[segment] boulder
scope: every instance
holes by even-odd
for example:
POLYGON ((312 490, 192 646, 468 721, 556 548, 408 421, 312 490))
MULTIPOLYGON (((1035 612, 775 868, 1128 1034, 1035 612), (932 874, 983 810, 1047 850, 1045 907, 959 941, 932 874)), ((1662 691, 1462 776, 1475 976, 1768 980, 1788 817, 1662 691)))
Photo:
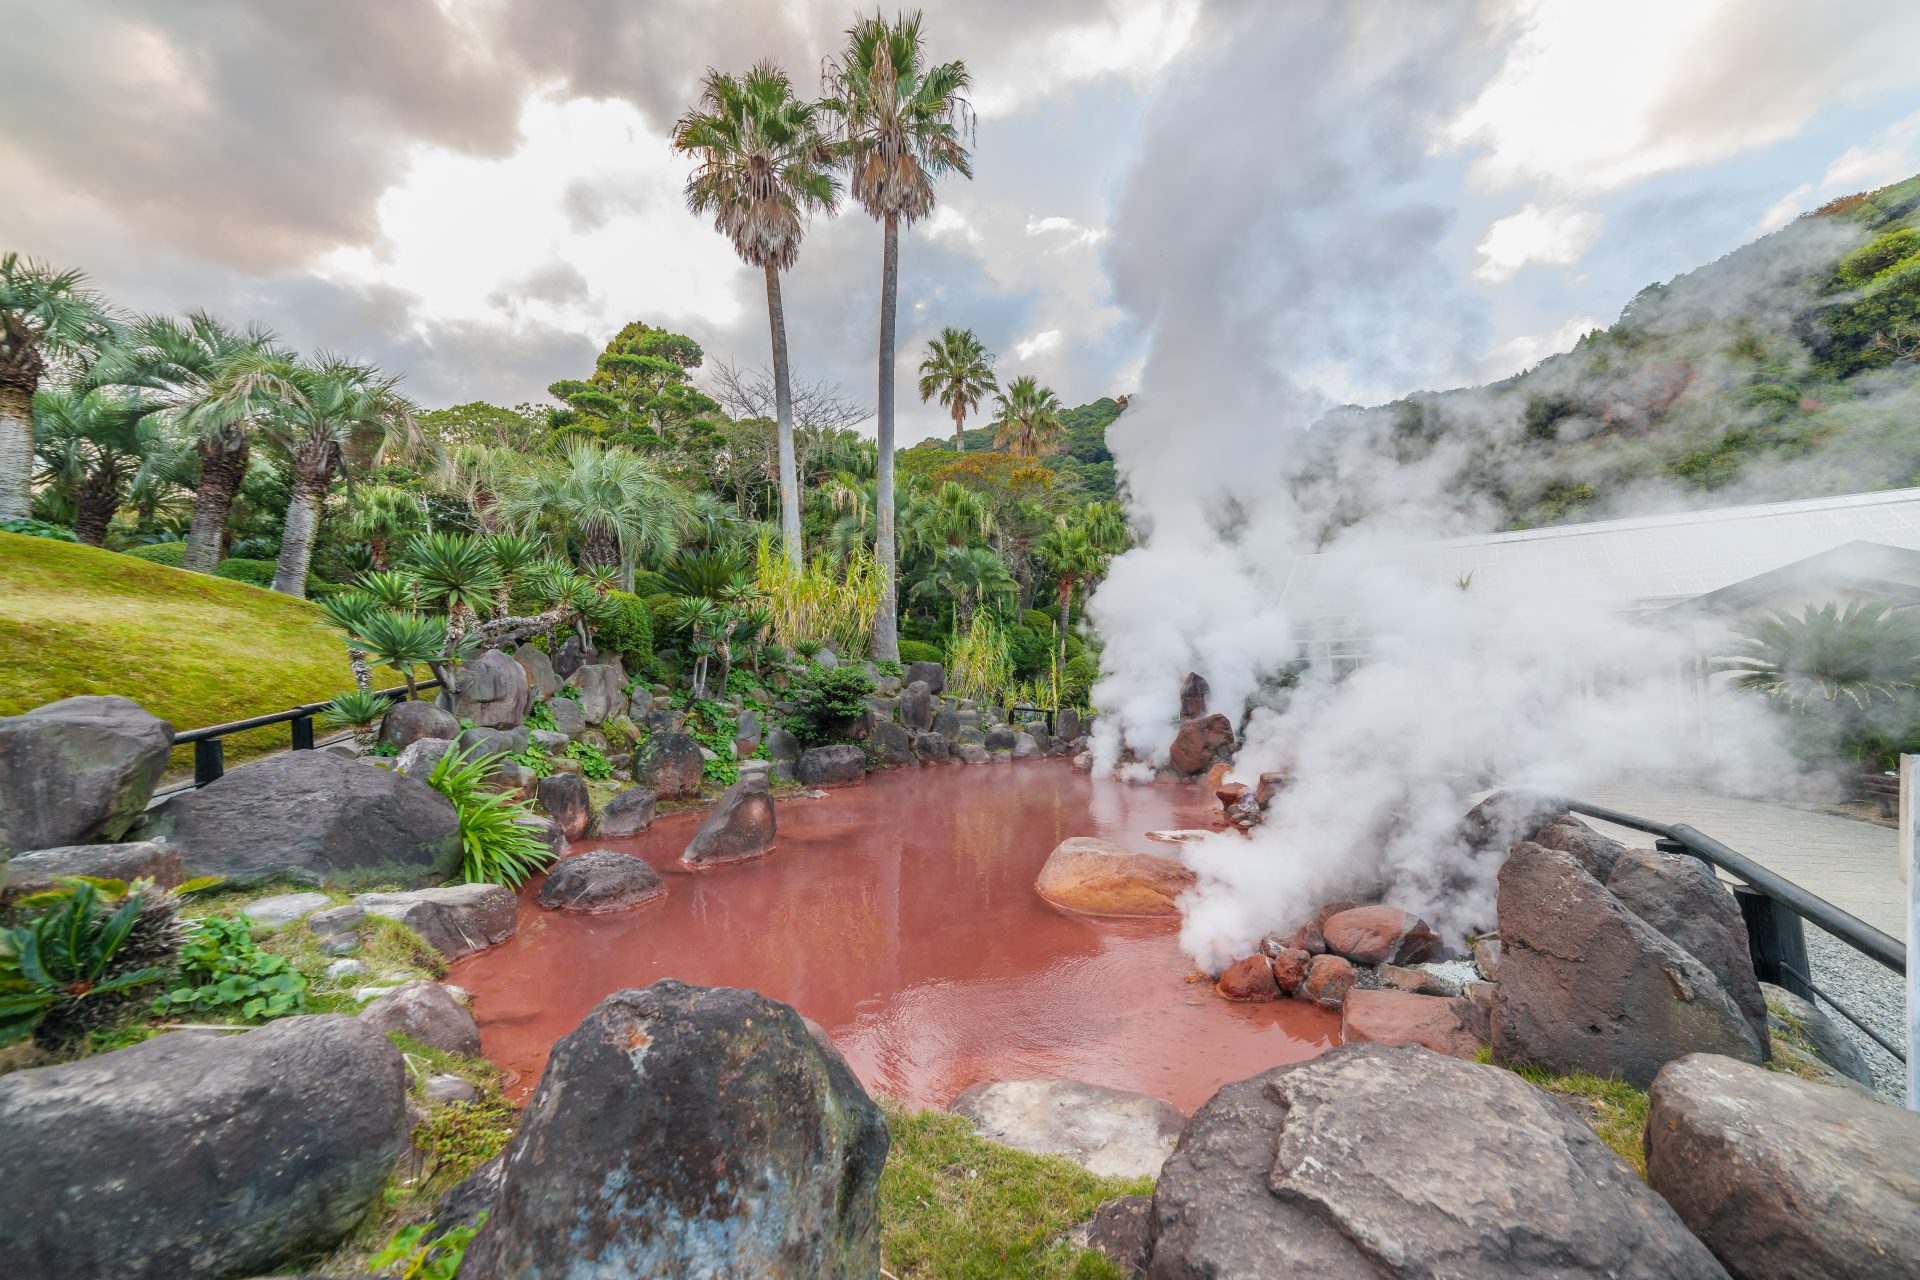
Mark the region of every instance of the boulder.
POLYGON ((1175 858, 1137 851, 1117 842, 1095 837, 1072 837, 1056 846, 1039 872, 1034 886, 1041 897, 1056 907, 1083 914, 1105 916, 1178 918, 1177 897, 1197 883, 1195 874, 1175 858))
POLYGON ((8 861, 0 862, 0 902, 54 888, 61 877, 81 876, 128 881, 143 878, 152 880, 159 888, 174 888, 185 879, 178 850, 167 845, 144 841, 121 843, 66 846, 16 854, 8 861))
POLYGON ((1863 1055, 1851 1036, 1821 1009, 1796 994, 1775 985, 1763 983, 1760 988, 1768 1010, 1773 1052, 1800 1049, 1821 1067, 1870 1090, 1875 1086, 1871 1071, 1863 1055))
POLYGON ((255 900, 240 908, 240 913, 255 925, 268 928, 277 928, 294 922, 305 916, 331 908, 334 902, 325 893, 304 892, 271 896, 255 900))
POLYGON ((1433 959, 1440 949, 1438 939, 1423 920, 1399 908, 1383 905, 1354 908, 1336 913, 1321 921, 1319 927, 1328 951, 1359 964, 1418 964, 1433 959))
POLYGON ((917 765, 918 759, 914 750, 914 737, 905 726, 888 720, 878 720, 873 725, 868 739, 878 756, 883 767, 893 768, 917 765))
POLYGON ((697 866, 727 863, 763 856, 773 849, 776 833, 774 805, 765 773, 753 773, 729 786, 713 809, 702 822, 682 855, 682 861, 697 866))
POLYGON ((736 717, 736 728, 734 744, 736 756, 742 759, 752 756, 760 747, 763 737, 763 731, 759 718, 751 708, 743 708, 736 717))
POLYGON ((608 800, 595 820, 593 828, 595 834, 604 839, 624 838, 640 834, 651 826, 657 814, 657 797, 653 791, 643 786, 633 786, 620 791, 608 800))
POLYGON ((1237 1002, 1255 1003, 1277 1001, 1282 995, 1272 962, 1265 954, 1255 953, 1232 963, 1223 970, 1216 984, 1216 990, 1222 997, 1237 1002))
POLYGON ((910 685, 916 682, 925 684, 929 692, 936 695, 944 692, 946 677, 943 664, 936 662, 918 661, 907 665, 906 682, 910 685))
POLYGON ((979 1084, 964 1091, 949 1104, 948 1110, 969 1120, 980 1137, 1035 1154, 1062 1156, 1100 1176, 1127 1178, 1154 1177, 1175 1146, 1186 1116, 1171 1104, 1151 1096, 1065 1079, 1028 1079, 979 1084))
POLYGON ((1619 903, 1572 855, 1532 843, 1516 844, 1499 874, 1497 907, 1502 946, 1491 1039, 1496 1062, 1537 1064, 1559 1072, 1579 1069, 1646 1087, 1666 1062, 1692 1052, 1719 1052, 1754 1063, 1762 1059, 1761 1042, 1716 978, 1698 961, 1619 903))
POLYGON ((1232 724, 1225 715, 1216 713, 1202 717, 1183 720, 1169 748, 1169 761, 1173 769, 1182 775, 1199 776, 1232 749, 1234 734, 1232 724))
POLYGON ((983 744, 989 752, 1011 752, 1016 744, 1017 731, 1007 725, 996 725, 987 729, 983 737, 983 744))
POLYGON ((522 668, 526 676, 532 701, 539 702, 551 698, 560 687, 562 680, 548 655, 529 642, 522 642, 511 655, 522 668))
POLYGON ((1752 964, 1744 918, 1734 897, 1704 861, 1691 857, 1623 847, 1605 881, 1607 888, 1625 907, 1690 954, 1712 973, 1748 1021, 1764 1051, 1768 1045, 1767 1010, 1752 964))
POLYGON ((548 699, 545 704, 554 723, 556 731, 567 735, 570 739, 578 736, 586 730, 587 724, 580 702, 572 698, 561 696, 555 696, 548 699))
POLYGON ((370 913, 402 922, 450 960, 494 946, 511 935, 517 921, 519 901, 513 891, 496 884, 462 884, 394 893, 373 893, 358 895, 353 902, 370 913))
POLYGON ((1180 717, 1184 720, 1198 719, 1206 715, 1210 689, 1207 681, 1196 672, 1189 672, 1182 682, 1180 689, 1180 717))
POLYGON ((177 848, 187 875, 221 875, 235 887, 279 879, 328 884, 351 878, 389 877, 412 882, 449 875, 460 863, 458 817, 451 802, 423 781, 397 772, 317 751, 294 751, 244 764, 203 788, 171 797, 149 813, 142 833, 177 848))
POLYGON ((1600 834, 1573 817, 1563 814, 1539 828, 1532 839, 1534 843, 1571 854, 1591 876, 1604 883, 1608 880, 1620 855, 1626 851, 1626 846, 1600 834))
POLYGON ((239 1035, 178 1032, 69 1064, 16 1071, 0 1080, 0 1195, 7 1225, 0 1229, 0 1275, 25 1280, 94 1276, 128 1280, 251 1276, 327 1250, 352 1231, 372 1205, 403 1147, 407 1078, 401 1054, 383 1034, 346 1016, 287 1017, 239 1035))
POLYGON ((967 764, 982 764, 988 762, 990 754, 982 744, 963 741, 952 748, 951 752, 954 757, 967 764))
POLYGON ((963 727, 961 714, 948 705, 938 710, 934 716, 931 730, 950 742, 958 737, 963 727))
POLYGON ((766 733, 765 743, 770 759, 777 763, 796 761, 801 753, 801 747, 797 737, 784 727, 776 726, 766 733))
POLYGON ((1030 759, 1037 758, 1043 754, 1042 749, 1034 735, 1024 732, 1016 732, 1011 753, 1013 759, 1030 759))
POLYGON ((1107 1257, 1128 1277, 1144 1276, 1151 1252, 1152 1200, 1149 1195, 1122 1196, 1102 1203, 1090 1220, 1071 1229, 1067 1237, 1076 1247, 1096 1251, 1107 1257))
POLYGON ((659 798, 673 798, 699 794, 704 773, 705 760, 698 742, 689 735, 679 732, 668 731, 654 734, 648 741, 644 755, 635 762, 635 778, 644 781, 659 798))
MULTIPOLYGON (((15 850, 42 850, 70 845, 118 841, 140 816, 165 768, 173 739, 173 727, 123 697, 79 696, 43 705, 21 715, 0 717, 0 862, 15 850)), ((14 654, 10 661, 31 662, 30 654, 14 654)))
POLYGON ((587 723, 597 725, 625 712, 628 703, 624 691, 625 673, 617 660, 582 665, 568 680, 581 690, 580 707, 587 723))
MULTIPOLYGON (((539 748, 542 753, 550 757, 557 757, 562 755, 570 743, 569 735, 551 730, 529 730, 528 736, 530 745, 539 748)), ((552 763, 558 764, 557 760, 552 763)))
POLYGON ((1472 961, 1476 970, 1482 978, 1490 982, 1498 981, 1498 977, 1501 953, 1501 944, 1498 936, 1480 936, 1474 940, 1472 948, 1472 961))
POLYGON ((1494 792, 1477 804, 1460 821, 1460 835, 1463 843, 1478 851, 1505 853, 1514 843, 1530 840, 1547 824, 1563 819, 1572 821, 1559 800, 1539 792, 1517 789, 1494 792))
POLYGON ((451 739, 427 738, 417 740, 402 750, 394 762, 394 771, 425 783, 443 757, 455 745, 451 739))
POLYGON ((431 1106, 443 1106, 458 1103, 472 1104, 481 1101, 481 1092, 469 1081, 460 1076, 448 1073, 429 1075, 421 1084, 421 1094, 431 1106))
POLYGON ((1081 725, 1079 712, 1072 707, 1061 708, 1056 716, 1055 726, 1058 739, 1063 743, 1072 743, 1080 737, 1081 725))
POLYGON ((501 650, 490 650, 463 665, 458 672, 458 691, 452 700, 451 711, 457 720, 468 720, 481 727, 505 729, 521 725, 531 705, 532 696, 527 672, 519 662, 501 650))
POLYGON ((553 665, 557 676, 563 681, 568 679, 585 663, 591 660, 594 651, 576 634, 569 634, 553 657, 553 665))
POLYGON ((1920 1115, 1846 1089, 1819 1084, 1718 1056, 1701 1054, 1683 1057, 1664 1066, 1652 1084, 1646 1135, 1647 1179, 1695 1234, 1740 1280, 1799 1280, 1806 1277, 1846 1277, 1850 1280, 1911 1280, 1920 1275, 1920 1115))
POLYGON ((931 764, 945 762, 949 757, 948 741, 941 733, 930 731, 915 736, 913 740, 913 750, 916 757, 923 763, 931 764))
POLYGON ((555 822, 568 840, 578 839, 585 835, 593 818, 590 793, 583 777, 569 773, 555 773, 537 782, 537 795, 540 805, 555 822))
POLYGON ((592 1275, 871 1277, 879 1270, 878 1184, 888 1145, 885 1118, 838 1056, 821 1050, 792 1008, 749 991, 693 987, 669 980, 610 995, 556 1045, 505 1158, 489 1219, 466 1252, 461 1280, 551 1280, 592 1275))
POLYGON ((899 699, 899 716, 901 723, 916 731, 927 731, 932 729, 935 716, 934 701, 930 687, 923 681, 913 681, 908 684, 899 699))
POLYGON ((1352 964, 1344 958, 1330 954, 1315 955, 1309 962, 1296 994, 1302 999, 1308 1000, 1330 1009, 1340 1009, 1358 977, 1352 964))
POLYGON ((626 709, 626 716, 637 724, 644 724, 652 714, 655 708, 655 699, 651 692, 645 688, 635 687, 629 696, 626 709))
POLYGON ((474 1015, 444 985, 432 981, 421 980, 408 982, 376 998, 359 1013, 359 1019, 383 1033, 398 1032, 433 1048, 464 1056, 477 1056, 481 1050, 481 1041, 474 1015))
POLYGON ((403 700, 393 704, 381 720, 379 740, 401 751, 415 742, 425 739, 451 740, 460 733, 460 723, 453 714, 432 702, 403 700))
POLYGON ((795 774, 798 781, 805 786, 812 787, 850 783, 863 780, 866 770, 866 758, 860 747, 849 744, 834 744, 809 748, 801 753, 796 761, 795 774))
POLYGON ((546 850, 549 861, 563 856, 568 846, 568 841, 558 824, 550 818, 532 814, 524 814, 515 819, 515 825, 525 830, 546 850))
POLYGON ((549 871, 537 897, 538 906, 549 909, 591 913, 627 909, 665 895, 668 886, 644 859, 600 848, 559 860, 549 871))
POLYGON ((1154 1246, 1148 1275, 1173 1280, 1218 1277, 1366 1276, 1378 1280, 1510 1280, 1548 1276, 1563 1280, 1722 1280, 1726 1273, 1674 1214, 1573 1112, 1510 1072, 1412 1048, 1348 1045, 1223 1087, 1192 1117, 1161 1174, 1154 1194, 1154 1246))
POLYGON ((1342 1036, 1345 1043, 1371 1042, 1386 1045, 1414 1045, 1459 1058, 1474 1059, 1484 1039, 1476 1028, 1485 1026, 1485 1014, 1463 998, 1425 995, 1396 990, 1358 988, 1347 991, 1343 1006, 1342 1036))

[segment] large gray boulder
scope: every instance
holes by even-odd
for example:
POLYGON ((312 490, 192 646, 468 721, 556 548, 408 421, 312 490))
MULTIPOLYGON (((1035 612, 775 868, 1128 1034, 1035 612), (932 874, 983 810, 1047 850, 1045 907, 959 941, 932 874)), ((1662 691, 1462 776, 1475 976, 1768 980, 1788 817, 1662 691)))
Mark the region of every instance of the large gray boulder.
POLYGON ((1646 1136, 1648 1181, 1737 1278, 1744 1280, 1802 1280, 1809 1277, 1846 1277, 1850 1280, 1913 1280, 1920 1275, 1920 1115, 1854 1092, 1712 1055, 1692 1055, 1666 1065, 1652 1085, 1646 1136))
POLYGON ((392 705, 381 721, 379 740, 401 751, 415 742, 425 739, 454 739, 460 732, 460 722, 452 713, 429 701, 400 701, 392 705))
POLYGON ((573 739, 586 731, 587 723, 580 702, 572 698, 556 696, 546 700, 546 705, 554 722, 556 731, 564 734, 573 739))
POLYGON ((590 913, 627 909, 663 896, 668 890, 663 878, 643 859, 600 848, 562 859, 550 869, 537 897, 538 905, 546 909, 590 913))
POLYGON ((593 830, 601 838, 624 838, 640 834, 651 826, 657 815, 657 797, 653 791, 643 786, 633 786, 620 791, 607 801, 595 820, 593 830))
POLYGON ((597 725, 626 712, 627 702, 624 692, 625 674, 618 659, 582 665, 569 679, 581 692, 580 705, 587 723, 597 725))
POLYGON ((916 765, 918 761, 914 749, 914 736, 907 728, 890 720, 875 720, 867 740, 878 755, 882 766, 890 768, 916 765))
POLYGON ((810 748, 801 753, 796 763, 795 771, 798 782, 810 787, 841 784, 860 781, 866 773, 866 757, 861 748, 851 744, 835 744, 810 748))
POLYGON ((453 739, 423 738, 415 741, 401 751, 394 761, 393 767, 398 773, 425 782, 448 751, 454 748, 453 739))
POLYGON ((510 655, 499 650, 490 650, 462 666, 457 674, 458 688, 451 710, 457 719, 466 719, 481 727, 506 729, 521 725, 531 705, 532 695, 526 669, 510 655))
POLYGON ((556 822, 568 840, 576 840, 585 835, 593 818, 590 793, 584 778, 573 773, 555 773, 537 782, 537 795, 539 803, 556 822))
POLYGON ((67 846, 17 854, 9 861, 0 863, 0 901, 53 888, 61 877, 80 876, 128 881, 146 877, 162 888, 174 888, 184 880, 178 849, 152 842, 129 842, 125 843, 67 846))
POLYGON ((1035 1154, 1064 1156, 1099 1176, 1127 1178, 1156 1177, 1185 1125, 1186 1117, 1172 1104, 1151 1096, 1072 1080, 1042 1079, 1001 1081, 976 1085, 960 1093, 947 1109, 968 1119, 983 1138, 1035 1154))
POLYGON ((451 802, 425 782, 384 768, 318 751, 294 751, 243 765, 205 787, 173 796, 149 813, 141 834, 177 848, 187 875, 217 874, 238 886, 278 879, 326 884, 378 875, 414 882, 449 875, 460 863, 458 818, 451 802))
POLYGON ((948 759, 950 750, 948 740, 940 733, 931 731, 913 736, 912 747, 915 757, 923 763, 942 763, 948 759))
POLYGON ((776 835, 775 813, 766 773, 758 771, 742 777, 729 787, 700 825, 682 855, 683 862, 697 866, 733 862, 762 856, 772 850, 776 835))
POLYGON ((644 754, 635 761, 635 777, 649 786, 658 798, 673 798, 699 794, 706 763, 698 742, 686 733, 668 731, 656 733, 649 739, 644 754))
POLYGON ((899 700, 899 719, 907 728, 917 731, 928 731, 932 729, 935 715, 934 701, 931 689, 925 681, 915 680, 907 685, 899 700))
POLYGON ((1666 1062, 1693 1052, 1717 1052, 1757 1064, 1763 1057, 1760 1039, 1714 975, 1690 954, 1628 910, 1569 854, 1525 841, 1513 847, 1499 874, 1497 908, 1502 947, 1492 1020, 1492 1046, 1496 1062, 1541 1065, 1560 1072, 1583 1070, 1646 1087, 1666 1062))
POLYGON ((179 1032, 70 1064, 17 1071, 0 1078, 0 1202, 0 1274, 12 1280, 72 1280, 79 1277, 149 1280, 252 1276, 333 1247, 364 1217, 403 1149, 406 1076, 401 1054, 379 1030, 345 1016, 289 1017, 238 1035, 179 1032))
POLYGON ((746 990, 697 988, 668 980, 608 996, 554 1050, 505 1158, 490 1218, 467 1250, 461 1280, 557 1280, 588 1276, 771 1276, 861 1280, 879 1274, 878 1184, 888 1145, 885 1119, 844 1063, 815 1044, 795 1010, 746 990))
POLYGON ((1161 1172, 1154 1196, 1154 1246, 1148 1275, 1159 1280, 1190 1280, 1295 1276, 1502 1280, 1548 1276, 1564 1280, 1724 1280, 1725 1271, 1668 1207, 1575 1114, 1511 1072, 1408 1047, 1351 1045, 1223 1087, 1193 1117, 1161 1172))
POLYGON ((522 642, 511 655, 521 666, 526 675, 532 701, 539 702, 552 697, 560 687, 561 679, 548 655, 529 642, 522 642))
POLYGON ((1747 931, 1738 903, 1705 862, 1692 857, 1622 847, 1605 882, 1609 891, 1627 908, 1703 964, 1715 976, 1752 1027, 1763 1050, 1769 1045, 1767 1007, 1752 965, 1747 931))
POLYGON ((1771 1051, 1790 1066, 1811 1066, 1872 1091, 1875 1085, 1871 1070, 1853 1037, 1821 1008, 1792 992, 1773 984, 1761 983, 1761 992, 1768 1008, 1771 1051))
POLYGON ((445 986, 437 982, 420 980, 406 983, 374 999, 358 1015, 358 1019, 383 1033, 398 1032, 433 1048, 465 1056, 477 1056, 481 1050, 480 1036, 474 1016, 445 986))
MULTIPOLYGON (((50 703, 16 716, 0 717, 0 862, 15 850, 42 850, 61 846, 119 840, 139 817, 167 763, 174 732, 170 724, 151 715, 128 699, 111 696, 81 696, 50 703)), ((30 655, 13 655, 12 661, 31 661, 30 655)))
POLYGON ((929 692, 936 695, 944 692, 946 676, 943 664, 936 662, 919 661, 909 664, 906 673, 906 681, 908 685, 918 682, 926 685, 929 692))
POLYGON ((497 944, 511 935, 518 919, 519 900, 512 890, 496 884, 461 884, 394 893, 359 894, 353 902, 369 913, 402 922, 450 961, 497 944))

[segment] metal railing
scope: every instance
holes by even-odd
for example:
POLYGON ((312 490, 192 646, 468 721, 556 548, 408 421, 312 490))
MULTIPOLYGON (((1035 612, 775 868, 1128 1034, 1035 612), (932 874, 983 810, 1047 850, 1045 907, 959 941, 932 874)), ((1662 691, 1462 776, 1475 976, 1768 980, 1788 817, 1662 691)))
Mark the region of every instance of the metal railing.
MULTIPOLYGON (((326 710, 331 702, 318 702, 252 718, 177 733, 172 741, 176 747, 191 744, 194 748, 194 775, 190 786, 184 784, 156 794, 165 794, 202 787, 220 778, 224 772, 224 738, 242 732, 284 723, 290 725, 291 747, 294 751, 315 749, 315 717, 326 710)), ((373 691, 394 702, 409 696, 406 686, 373 691)), ((415 683, 415 691, 423 692, 440 688, 438 679, 415 683)))
POLYGON ((1743 882, 1732 887, 1746 925, 1750 954, 1757 977, 1811 1001, 1816 997, 1835 1010, 1896 1059, 1906 1062, 1907 1051, 1886 1039, 1812 980, 1804 930, 1806 921, 1897 974, 1906 975, 1909 955, 1903 943, 1692 827, 1657 822, 1601 806, 1570 800, 1566 807, 1576 813, 1657 836, 1656 847, 1663 852, 1689 854, 1743 882))

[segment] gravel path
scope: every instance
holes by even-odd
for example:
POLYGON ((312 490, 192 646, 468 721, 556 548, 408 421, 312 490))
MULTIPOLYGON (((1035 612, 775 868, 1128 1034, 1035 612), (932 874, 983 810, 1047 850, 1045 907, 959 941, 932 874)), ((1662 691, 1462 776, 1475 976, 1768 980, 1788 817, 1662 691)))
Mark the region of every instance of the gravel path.
MULTIPOLYGON (((1838 1000, 1885 1039, 1898 1046, 1905 1034, 1905 988, 1901 977, 1860 954, 1850 946, 1809 925, 1806 935, 1814 985, 1838 1000)), ((1859 1047, 1872 1072, 1878 1092, 1898 1104, 1906 1101, 1906 1067, 1823 1001, 1815 1001, 1859 1047)))

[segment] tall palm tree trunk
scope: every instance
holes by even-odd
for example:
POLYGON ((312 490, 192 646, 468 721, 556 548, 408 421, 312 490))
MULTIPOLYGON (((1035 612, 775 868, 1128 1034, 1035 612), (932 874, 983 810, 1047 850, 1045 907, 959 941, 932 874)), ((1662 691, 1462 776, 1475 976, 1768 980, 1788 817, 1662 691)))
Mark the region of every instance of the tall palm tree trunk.
POLYGON ((33 454, 32 382, 22 385, 12 380, 0 382, 0 520, 29 518, 31 510, 31 481, 33 454))
POLYGON ((276 591, 304 599, 305 583, 322 506, 332 480, 332 448, 306 443, 294 451, 292 494, 283 530, 281 546, 272 587, 276 591))
POLYGON ((81 544, 98 547, 103 545, 105 532, 119 505, 120 489, 118 480, 107 466, 86 475, 76 495, 77 512, 74 527, 76 539, 81 544))
POLYGON ((775 384, 778 437, 781 520, 783 545, 790 564, 795 571, 801 570, 803 557, 798 478, 795 447, 787 342, 778 269, 769 262, 765 267, 775 384))
POLYGON ((963 430, 964 415, 962 407, 956 402, 953 412, 955 431, 956 452, 964 453, 965 449, 963 430))
POLYGON ((894 375, 898 271, 898 215, 889 214, 885 219, 879 341, 876 512, 876 556, 881 597, 874 621, 871 648, 873 658, 878 661, 898 661, 896 556, 894 530, 894 375))
POLYGON ((581 551, 582 566, 601 567, 617 567, 620 562, 620 552, 617 540, 612 532, 602 527, 596 526, 585 531, 581 551))
POLYGON ((200 473, 183 567, 198 572, 211 573, 220 560, 227 517, 247 470, 251 450, 243 434, 231 436, 223 432, 221 438, 202 440, 199 444, 200 473))
MULTIPOLYGON (((1060 585, 1060 615, 1058 645, 1058 657, 1055 673, 1056 702, 1058 698, 1058 690, 1064 682, 1064 672, 1066 664, 1067 638, 1067 619, 1070 612, 1074 583, 1071 578, 1063 578, 1060 585)), ((1056 706, 1056 711, 1061 709, 1056 706)))

